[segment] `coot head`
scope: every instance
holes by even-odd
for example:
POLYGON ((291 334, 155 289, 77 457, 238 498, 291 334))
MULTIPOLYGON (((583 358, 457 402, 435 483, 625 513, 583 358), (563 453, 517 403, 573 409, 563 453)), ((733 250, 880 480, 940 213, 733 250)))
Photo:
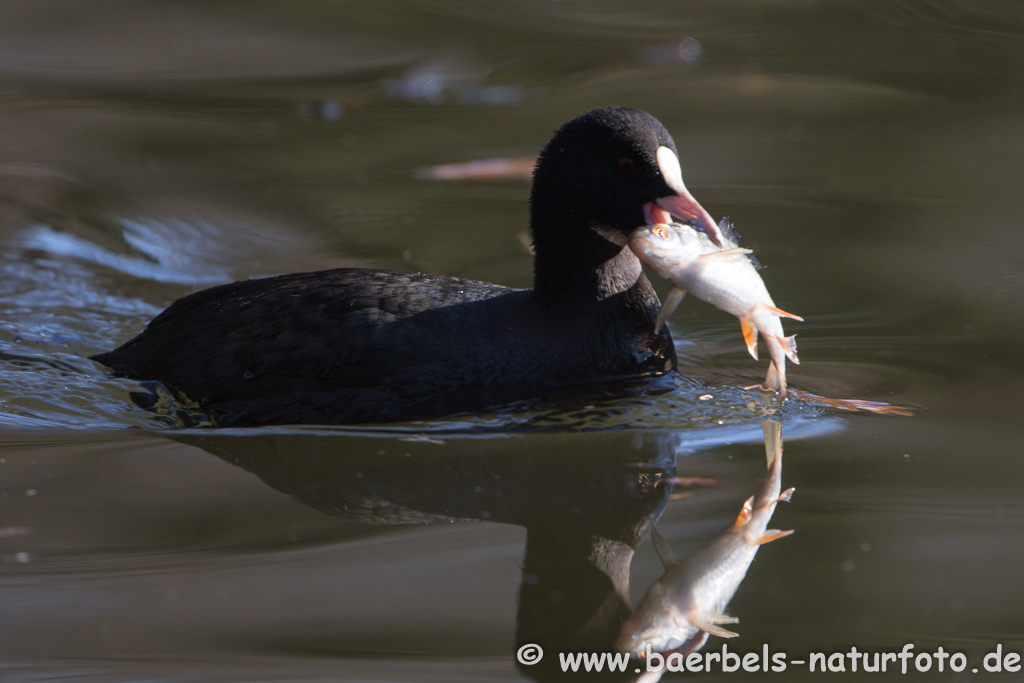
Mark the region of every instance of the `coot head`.
POLYGON ((600 293, 613 293, 617 287, 606 280, 626 282, 639 276, 641 266, 626 246, 630 232, 646 223, 670 221, 670 215, 706 231, 713 240, 721 244, 721 235, 715 222, 690 194, 683 183, 676 146, 670 134, 659 121, 645 111, 616 107, 593 110, 562 125, 542 152, 535 169, 531 199, 531 227, 535 252, 535 288, 539 294, 550 296, 568 288, 589 288, 592 283, 600 293))

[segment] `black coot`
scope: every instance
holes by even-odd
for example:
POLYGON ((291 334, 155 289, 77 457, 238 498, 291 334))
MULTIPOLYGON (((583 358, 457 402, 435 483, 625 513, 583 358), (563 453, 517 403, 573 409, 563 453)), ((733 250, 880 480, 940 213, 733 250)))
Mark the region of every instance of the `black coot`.
POLYGON ((533 290, 517 290, 482 282, 434 275, 370 269, 340 269, 241 281, 197 292, 175 302, 133 339, 113 351, 93 357, 125 377, 159 381, 196 402, 222 425, 326 424, 383 422, 436 417, 534 397, 550 389, 601 378, 660 374, 676 367, 674 348, 668 331, 653 332, 660 302, 626 242, 629 232, 648 221, 667 221, 669 213, 696 224, 718 240, 717 226, 683 186, 674 140, 655 118, 638 109, 608 108, 592 111, 565 124, 545 147, 535 168, 530 207, 535 260, 533 290))

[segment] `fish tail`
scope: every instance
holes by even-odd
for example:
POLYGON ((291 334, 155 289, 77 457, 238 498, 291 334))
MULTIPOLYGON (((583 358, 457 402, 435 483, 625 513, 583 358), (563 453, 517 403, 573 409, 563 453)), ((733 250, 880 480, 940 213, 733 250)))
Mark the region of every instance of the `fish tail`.
POLYGON ((767 461, 767 467, 769 470, 778 458, 781 464, 782 445, 781 422, 776 420, 764 420, 762 426, 764 435, 767 461))
POLYGON ((768 390, 775 391, 784 399, 786 395, 786 383, 784 371, 777 367, 774 360, 770 365, 763 387, 768 390))

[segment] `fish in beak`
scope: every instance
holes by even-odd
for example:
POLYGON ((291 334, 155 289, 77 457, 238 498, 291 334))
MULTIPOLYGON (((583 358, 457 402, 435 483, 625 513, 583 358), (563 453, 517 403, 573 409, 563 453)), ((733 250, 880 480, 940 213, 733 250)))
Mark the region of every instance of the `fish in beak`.
POLYGON ((693 197, 685 186, 678 158, 672 150, 662 145, 657 151, 657 163, 663 179, 673 193, 643 205, 645 217, 648 224, 680 222, 688 224, 705 233, 720 248, 724 248, 724 239, 721 230, 709 214, 693 197), (672 216, 679 220, 673 222, 672 216))

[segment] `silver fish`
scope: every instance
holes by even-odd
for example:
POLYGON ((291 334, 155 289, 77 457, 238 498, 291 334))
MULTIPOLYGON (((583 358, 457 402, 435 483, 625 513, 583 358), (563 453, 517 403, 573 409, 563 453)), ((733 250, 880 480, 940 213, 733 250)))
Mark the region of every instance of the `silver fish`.
POLYGON ((738 635, 721 625, 737 623, 738 619, 727 615, 724 610, 738 588, 761 545, 788 535, 794 531, 768 530, 767 526, 778 501, 789 501, 794 488, 781 492, 782 452, 781 422, 765 421, 763 425, 768 463, 768 474, 758 494, 746 501, 735 523, 704 548, 682 562, 677 561, 669 546, 656 530, 652 528, 652 539, 666 572, 647 592, 624 625, 616 644, 617 650, 639 656, 650 647, 653 652, 693 651, 702 645, 708 634, 729 638, 738 635))
POLYGON ((799 365, 794 335, 785 338, 780 317, 803 320, 797 316, 777 308, 749 257, 751 250, 737 247, 729 218, 724 218, 719 226, 723 234, 723 247, 719 247, 704 233, 688 226, 673 223, 646 225, 634 231, 630 238, 630 246, 643 263, 673 284, 656 321, 656 332, 679 304, 687 292, 739 318, 744 339, 751 357, 758 360, 757 335, 760 330, 773 363, 764 387, 778 391, 784 399, 786 395, 785 358, 799 365))

